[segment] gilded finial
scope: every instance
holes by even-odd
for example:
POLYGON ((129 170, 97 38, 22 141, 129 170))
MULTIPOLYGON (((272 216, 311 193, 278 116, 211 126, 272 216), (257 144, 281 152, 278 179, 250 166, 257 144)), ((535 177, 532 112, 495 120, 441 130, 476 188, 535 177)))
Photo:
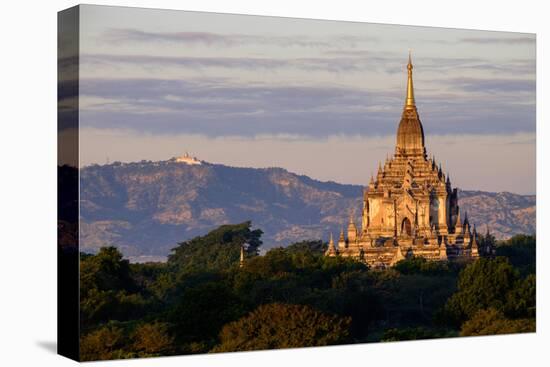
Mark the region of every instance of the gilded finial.
POLYGON ((412 70, 413 68, 411 56, 411 50, 409 50, 409 58, 407 67, 408 71, 407 90, 407 94, 406 98, 405 109, 412 109, 416 108, 415 106, 414 91, 412 75, 412 70))

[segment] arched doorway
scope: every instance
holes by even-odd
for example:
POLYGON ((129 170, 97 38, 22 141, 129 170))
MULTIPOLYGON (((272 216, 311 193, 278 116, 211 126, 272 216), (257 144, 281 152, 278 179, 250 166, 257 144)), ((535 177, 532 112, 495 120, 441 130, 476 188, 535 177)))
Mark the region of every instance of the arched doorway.
POLYGON ((402 222, 401 229, 401 234, 407 236, 411 236, 412 234, 412 228, 410 220, 408 218, 404 218, 402 222))

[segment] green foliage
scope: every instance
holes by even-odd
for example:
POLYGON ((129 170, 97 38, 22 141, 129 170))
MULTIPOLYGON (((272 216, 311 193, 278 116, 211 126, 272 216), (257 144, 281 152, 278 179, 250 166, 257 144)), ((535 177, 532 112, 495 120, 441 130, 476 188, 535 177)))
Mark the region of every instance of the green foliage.
POLYGON ((91 255, 81 256, 80 268, 81 321, 84 327, 95 322, 114 320, 126 320, 140 316, 145 308, 146 302, 140 294, 136 293, 138 288, 130 273, 129 261, 123 259, 121 253, 114 247, 106 247, 101 249, 97 255, 91 255))
POLYGON ((292 257, 292 263, 299 268, 309 268, 316 267, 323 260, 325 252, 329 244, 323 242, 320 240, 310 240, 308 241, 304 241, 293 243, 285 248, 285 252, 292 257))
POLYGON ((204 342, 207 344, 213 342, 223 325, 244 315, 247 310, 238 297, 227 286, 222 283, 214 282, 208 282, 192 288, 186 288, 179 297, 177 302, 167 314, 167 318, 170 323, 174 325, 173 329, 179 343, 204 342))
POLYGON ((172 274, 168 270, 168 266, 164 263, 160 263, 150 262, 148 263, 136 263, 130 264, 130 275, 138 287, 144 289, 148 289, 152 287, 154 282, 160 277, 172 274))
POLYGON ((318 346, 344 343, 348 341, 351 319, 324 314, 308 306, 280 304, 268 304, 260 307, 245 317, 239 320, 224 326, 220 334, 220 344, 213 349, 214 352, 246 351, 248 350, 318 346))
POLYGON ((536 323, 534 319, 506 319, 503 313, 494 308, 490 308, 485 310, 480 310, 475 314, 473 318, 464 323, 461 330, 460 335, 465 336, 490 335, 515 333, 536 332, 536 323))
POLYGON ((144 313, 147 303, 140 294, 130 294, 125 291, 119 291, 113 290, 103 291, 95 288, 87 292, 86 297, 81 297, 81 321, 84 326, 94 322, 114 320, 129 320, 140 316, 144 313))
POLYGON ((421 258, 406 259, 385 270, 372 270, 361 262, 348 258, 323 256, 326 244, 321 241, 305 241, 270 250, 263 256, 257 256, 261 230, 250 231, 250 222, 235 225, 224 225, 206 235, 181 243, 174 251, 167 263, 129 264, 115 247, 102 248, 97 255, 81 254, 81 347, 83 360, 107 359, 254 349, 297 347, 352 342, 406 340, 466 335, 534 331, 536 283, 534 271, 534 237, 518 236, 500 243, 497 251, 501 256, 465 264, 427 261, 421 258), (240 247, 246 243, 250 244, 244 266, 238 268, 240 247))
POLYGON ((84 361, 97 360, 114 359, 123 358, 124 354, 123 348, 125 345, 126 340, 123 329, 114 325, 107 325, 88 334, 81 338, 80 349, 80 358, 84 361))
POLYGON ((406 275, 411 274, 438 275, 447 273, 450 271, 449 262, 441 262, 429 261, 422 257, 412 257, 405 259, 401 260, 394 265, 394 268, 402 274, 406 275))
POLYGON ((390 321, 400 327, 414 327, 420 325, 432 326, 432 323, 437 312, 451 296, 456 288, 456 277, 453 275, 442 275, 436 276, 417 274, 401 275, 392 282, 385 285, 386 289, 386 295, 383 301, 390 321))
POLYGON ((519 273, 510 263, 506 258, 500 257, 493 259, 482 258, 466 267, 460 274, 458 284, 458 291, 450 298, 445 307, 450 322, 459 325, 466 321, 479 310, 492 307, 498 310, 502 310, 507 301, 507 295, 514 287, 519 278, 519 273))
POLYGON ((171 355, 174 351, 174 338, 169 332, 169 324, 156 321, 151 323, 128 323, 110 322, 95 329, 82 336, 80 342, 80 358, 84 361, 133 358, 138 357, 149 357, 165 355, 171 355))
POLYGON ((503 256, 509 259, 509 260, 514 267, 518 268, 521 274, 534 274, 536 269, 536 240, 535 236, 523 235, 517 235, 505 241, 503 241, 497 246, 496 251, 497 256, 503 256))
POLYGON ((270 250, 262 257, 251 260, 249 264, 246 265, 247 271, 255 273, 265 277, 270 276, 279 276, 285 273, 290 273, 294 268, 292 258, 284 248, 275 248, 270 250))
POLYGON ((370 286, 369 273, 360 271, 351 271, 342 273, 333 279, 332 290, 323 293, 324 301, 312 303, 318 308, 324 311, 346 316, 353 320, 351 327, 351 335, 356 339, 360 339, 367 336, 372 324, 383 315, 383 306, 380 302, 380 298, 375 287, 370 286))
POLYGON ((368 268, 364 264, 348 259, 340 259, 327 258, 312 251, 296 251, 292 248, 289 252, 286 248, 276 248, 267 252, 264 256, 253 258, 246 262, 244 267, 238 271, 234 279, 234 288, 242 297, 248 299, 250 303, 257 305, 267 303, 300 303, 309 302, 305 299, 314 299, 318 289, 326 289, 331 287, 333 277, 345 271, 360 271, 367 272, 368 268))
POLYGON ((503 309, 506 316, 513 318, 535 318, 536 314, 536 277, 534 274, 530 274, 524 279, 518 282, 514 288, 507 295, 506 303, 503 309))
POLYGON ((145 323, 136 328, 133 334, 134 343, 132 348, 139 353, 150 355, 162 355, 171 354, 174 348, 174 337, 169 332, 169 326, 167 323, 157 322, 145 323))
POLYGON ((291 244, 286 247, 286 251, 292 254, 296 253, 297 254, 301 254, 306 253, 306 254, 323 256, 328 246, 327 244, 320 240, 308 240, 306 241, 302 241, 291 244))
POLYGON ((491 256, 493 255, 492 251, 493 251, 497 244, 497 242, 495 236, 490 233, 488 228, 487 227, 487 232, 483 235, 479 235, 479 242, 478 240, 479 251, 480 255, 485 256, 491 256))
POLYGON ((251 222, 248 221, 243 223, 235 225, 223 225, 204 236, 200 236, 185 242, 179 243, 177 247, 172 249, 172 253, 168 258, 168 264, 173 267, 185 272, 196 271, 225 270, 229 268, 238 266, 240 257, 240 247, 246 244, 247 257, 257 256, 259 246, 262 244, 261 237, 263 232, 259 229, 251 230, 251 222))
POLYGON ((97 255, 81 256, 80 269, 80 291, 82 296, 86 297, 88 292, 94 289, 102 291, 113 290, 130 290, 135 289, 135 285, 130 275, 130 268, 128 260, 124 260, 119 250, 114 247, 102 247, 97 255))

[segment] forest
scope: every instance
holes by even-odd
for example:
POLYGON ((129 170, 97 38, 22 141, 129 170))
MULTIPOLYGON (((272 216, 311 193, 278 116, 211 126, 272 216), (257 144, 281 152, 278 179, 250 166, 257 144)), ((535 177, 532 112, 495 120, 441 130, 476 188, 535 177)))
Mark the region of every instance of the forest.
POLYGON ((408 258, 387 269, 377 271, 358 261, 324 256, 327 244, 317 240, 294 243, 284 247, 270 249, 260 256, 262 230, 252 228, 251 221, 233 225, 223 225, 206 234, 177 244, 165 263, 129 263, 116 247, 103 247, 95 254, 80 253, 80 360, 95 360, 319 346, 327 345, 534 332, 536 327, 536 240, 534 236, 518 235, 504 241, 497 241, 490 233, 480 236, 480 245, 490 243, 496 246, 496 256, 463 263, 445 262, 429 262, 421 258, 408 258), (240 267, 240 249, 244 244, 246 249, 244 265, 240 267))

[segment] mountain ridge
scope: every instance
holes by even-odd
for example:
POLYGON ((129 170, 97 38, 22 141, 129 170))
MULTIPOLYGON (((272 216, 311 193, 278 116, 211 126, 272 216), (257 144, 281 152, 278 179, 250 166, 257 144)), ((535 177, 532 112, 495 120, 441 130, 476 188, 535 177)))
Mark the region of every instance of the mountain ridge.
MULTIPOLYGON (((328 232, 338 233, 346 224, 350 208, 360 213, 363 186, 316 180, 305 175, 296 174, 279 167, 254 168, 250 167, 237 167, 205 162, 198 165, 189 165, 172 160, 148 161, 85 166, 80 171, 81 183, 80 209, 81 217, 81 247, 82 251, 95 252, 100 246, 117 245, 126 256, 166 256, 177 243, 204 233, 222 224, 235 223, 251 220, 254 227, 264 230, 264 247, 268 248, 306 239, 328 238, 328 232)), ((474 190, 459 191, 459 205, 467 212, 471 223, 477 224, 478 230, 485 230, 485 224, 499 238, 506 238, 518 233, 535 233, 536 195, 522 195, 504 192, 496 193, 474 190)))

